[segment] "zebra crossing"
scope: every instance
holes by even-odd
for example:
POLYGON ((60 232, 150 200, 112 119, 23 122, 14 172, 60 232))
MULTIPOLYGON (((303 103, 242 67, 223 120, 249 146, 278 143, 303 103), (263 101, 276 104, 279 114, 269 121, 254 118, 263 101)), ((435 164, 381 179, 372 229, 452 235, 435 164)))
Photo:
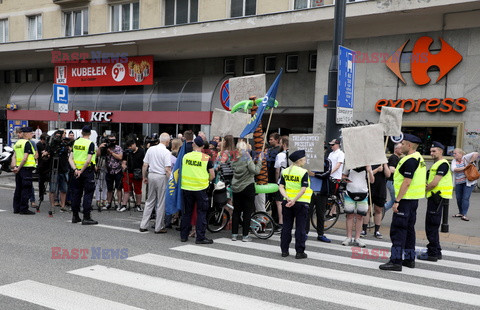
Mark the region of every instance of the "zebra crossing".
MULTIPOLYGON (((51 309, 147 309, 137 295, 148 294, 161 301, 166 299, 180 300, 188 305, 188 309, 212 308, 223 309, 343 309, 357 308, 362 309, 439 309, 480 309, 480 255, 459 251, 443 250, 444 259, 437 262, 418 261, 415 269, 404 268, 401 273, 380 271, 377 266, 384 261, 352 258, 352 249, 333 242, 329 244, 318 242, 311 238, 307 243, 308 260, 296 260, 291 257, 280 258, 279 236, 274 236, 267 241, 241 242, 219 237, 212 246, 180 243, 161 253, 148 253, 132 256, 111 266, 93 260, 91 266, 66 271, 67 275, 98 285, 114 285, 119 287, 118 291, 131 296, 127 302, 110 299, 103 294, 98 296, 87 290, 82 292, 67 283, 63 286, 56 286, 46 281, 34 281, 29 279, 0 286, 0 299, 7 297, 51 309), (189 277, 197 277, 202 280, 192 283, 181 277, 172 279, 171 273, 185 274, 189 277)), ((391 246, 389 242, 367 239, 368 246, 387 249, 391 246)), ((329 234, 329 238, 336 241, 342 241, 344 236, 329 234)))

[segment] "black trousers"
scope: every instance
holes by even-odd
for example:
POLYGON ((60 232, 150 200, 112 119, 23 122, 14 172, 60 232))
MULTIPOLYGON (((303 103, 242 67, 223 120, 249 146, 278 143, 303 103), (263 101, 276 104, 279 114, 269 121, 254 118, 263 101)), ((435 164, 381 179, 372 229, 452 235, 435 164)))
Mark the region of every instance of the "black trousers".
POLYGON ((286 207, 287 200, 282 203, 282 213, 284 222, 283 227, 281 233, 281 249, 282 253, 288 252, 289 246, 292 239, 292 232, 294 220, 296 224, 295 239, 295 248, 297 253, 303 253, 305 250, 305 244, 307 237, 305 232, 305 228, 307 220, 309 204, 308 203, 300 202, 295 203, 292 207, 286 207))
POLYGON ((317 231, 318 236, 324 236, 324 225, 326 208, 328 197, 326 194, 317 194, 313 193, 308 215, 306 226, 306 233, 308 234, 310 230, 310 221, 312 214, 314 210, 316 211, 317 231))
POLYGON ((32 193, 33 189, 32 174, 33 168, 23 167, 15 176, 15 184, 16 184, 13 201, 13 207, 14 213, 22 213, 28 211, 28 202, 32 193))
POLYGON ((255 208, 255 202, 254 204, 255 196, 255 187, 253 183, 252 183, 243 190, 237 193, 233 192, 233 200, 234 206, 232 224, 232 234, 238 234, 238 228, 240 220, 241 213, 243 213, 242 230, 243 236, 247 236, 249 232, 250 226, 251 216, 255 208))
POLYGON ((448 199, 442 199, 441 204, 435 204, 431 196, 427 201, 427 208, 425 222, 425 229, 427 238, 429 242, 427 245, 427 250, 428 256, 432 256, 436 257, 441 254, 441 248, 439 238, 439 229, 443 212, 443 207, 448 207, 449 201, 448 199))
POLYGON ((71 204, 73 214, 77 216, 80 209, 80 203, 83 195, 83 201, 82 203, 84 219, 90 219, 91 208, 95 187, 94 172, 92 168, 88 168, 77 178, 73 177, 72 184, 71 182, 72 188, 73 198, 71 204))
POLYGON ((182 216, 181 223, 181 239, 187 239, 189 234, 191 230, 191 219, 194 208, 195 202, 197 203, 197 209, 196 232, 196 240, 200 241, 205 239, 205 233, 207 225, 206 219, 206 215, 208 210, 208 196, 206 190, 194 191, 182 190, 183 194, 184 204, 184 212, 182 216))
POLYGON ((410 261, 415 260, 416 253, 415 252, 415 244, 416 238, 415 233, 416 213, 418 206, 418 200, 410 200, 402 199, 398 207, 398 212, 393 214, 390 231, 390 237, 392 242, 391 255, 391 261, 396 264, 401 264, 402 260, 408 260, 410 261))

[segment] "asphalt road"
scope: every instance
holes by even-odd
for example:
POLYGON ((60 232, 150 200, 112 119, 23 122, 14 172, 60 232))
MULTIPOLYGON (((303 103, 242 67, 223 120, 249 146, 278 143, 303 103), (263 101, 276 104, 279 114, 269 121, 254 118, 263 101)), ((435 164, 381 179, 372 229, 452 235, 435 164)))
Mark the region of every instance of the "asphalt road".
MULTIPOLYGON (((180 243, 178 231, 172 230, 160 235, 138 232, 141 212, 93 212, 92 217, 102 225, 96 226, 85 226, 69 223, 71 213, 57 213, 49 219, 45 211, 32 216, 13 214, 11 206, 13 191, 8 189, 0 190, 0 218, 0 309, 205 309, 218 308, 244 309, 253 308, 348 309, 355 308, 376 309, 387 306, 392 309, 412 309, 419 307, 442 309, 480 309, 480 254, 477 247, 444 248, 444 260, 430 264, 418 262, 415 269, 404 268, 402 273, 380 271, 377 266, 386 259, 352 259, 352 249, 340 246, 343 231, 331 231, 330 236, 336 239, 330 244, 317 242, 313 233, 307 243, 308 260, 295 260, 293 256, 281 259, 278 234, 268 240, 255 240, 250 243, 229 241, 229 232, 207 235, 217 241, 212 245, 195 245, 192 239, 185 243, 180 243), (61 259, 74 253, 76 249, 83 249, 85 258, 61 259), (111 257, 112 251, 127 259, 111 257)), ((388 249, 388 241, 367 240, 368 249, 388 249)), ((296 254, 293 247, 289 253, 296 254)))

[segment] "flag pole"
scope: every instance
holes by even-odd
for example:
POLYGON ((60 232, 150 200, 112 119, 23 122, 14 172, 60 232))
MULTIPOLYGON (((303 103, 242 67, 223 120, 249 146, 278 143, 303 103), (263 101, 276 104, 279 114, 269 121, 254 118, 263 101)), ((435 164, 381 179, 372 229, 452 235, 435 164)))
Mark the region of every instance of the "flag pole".
MULTIPOLYGON (((265 133, 265 135, 268 135, 268 133, 272 117, 273 113, 273 108, 274 110, 273 106, 270 113, 269 119, 265 133)), ((267 136, 265 136, 263 145, 261 153, 263 153, 266 145, 267 136)))

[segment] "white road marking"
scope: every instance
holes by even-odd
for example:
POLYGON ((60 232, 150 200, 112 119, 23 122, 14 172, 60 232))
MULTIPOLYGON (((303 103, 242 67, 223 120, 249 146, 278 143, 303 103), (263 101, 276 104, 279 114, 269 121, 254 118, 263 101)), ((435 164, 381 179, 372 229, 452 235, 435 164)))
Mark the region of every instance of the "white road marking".
MULTIPOLYGON (((106 228, 123 231, 134 232, 134 233, 145 234, 149 233, 148 231, 146 232, 140 232, 139 229, 125 228, 125 227, 106 225, 102 224, 98 224, 96 225, 90 225, 92 226, 106 228)), ((68 223, 71 223, 71 220, 69 220, 68 223)), ((80 224, 81 226, 81 223, 77 223, 80 224)))
MULTIPOLYGON (((260 266, 277 269, 282 271, 296 273, 350 283, 378 288, 382 290, 384 289, 427 297, 456 302, 472 305, 480 307, 480 295, 473 294, 457 291, 417 284, 409 282, 405 282, 349 272, 290 262, 286 260, 281 260, 266 258, 259 256, 250 255, 234 252, 219 250, 203 246, 186 245, 177 247, 171 249, 177 251, 233 261, 251 265, 260 266)), ((379 270, 379 273, 386 272, 379 270)))
POLYGON ((134 307, 113 301, 89 295, 42 283, 28 280, 18 282, 2 286, 0 286, 0 294, 49 308, 61 310, 67 309, 72 310, 112 309, 119 310, 140 310, 141 308, 134 307))
POLYGON ((243 296, 202 287, 180 282, 164 279, 143 274, 97 265, 71 271, 67 273, 94 279, 118 285, 129 287, 162 295, 189 301, 195 303, 222 309, 237 309, 241 310, 248 309, 297 309, 289 307, 243 296))
POLYGON ((147 253, 146 254, 130 257, 129 260, 148 264, 160 267, 177 270, 214 278, 277 291, 326 302, 329 302, 356 308, 377 310, 385 308, 392 309, 430 309, 428 308, 414 305, 365 295, 308 284, 261 275, 254 273, 242 271, 195 262, 188 260, 179 259, 147 253))

